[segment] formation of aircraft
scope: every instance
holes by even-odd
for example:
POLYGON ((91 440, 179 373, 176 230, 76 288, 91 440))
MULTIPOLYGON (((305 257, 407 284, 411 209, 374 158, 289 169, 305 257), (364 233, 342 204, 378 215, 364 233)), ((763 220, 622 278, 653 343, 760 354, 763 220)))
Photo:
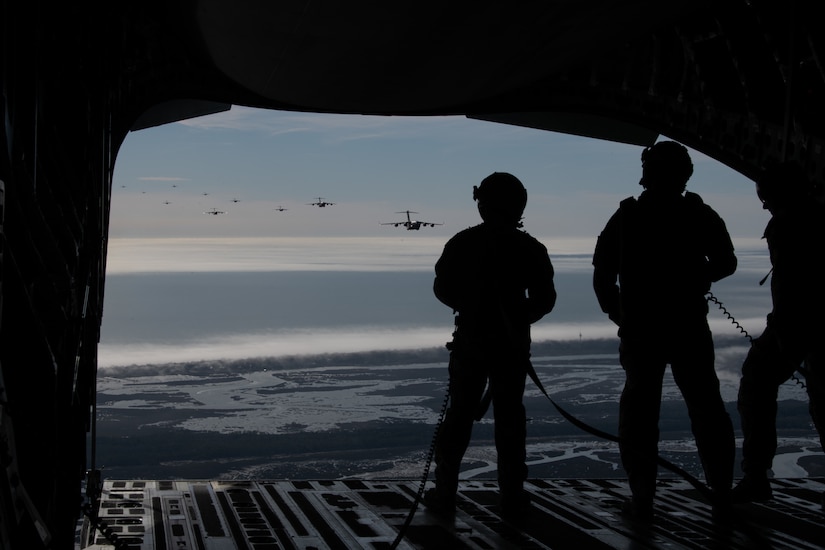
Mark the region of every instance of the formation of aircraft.
POLYGON ((437 225, 443 225, 443 223, 437 223, 411 219, 410 214, 416 214, 418 213, 407 210, 405 211, 395 212, 401 214, 406 214, 407 219, 404 221, 380 223, 383 225, 392 225, 395 227, 404 226, 408 230, 420 230, 421 227, 433 227, 437 225))
MULTIPOLYGON (((398 214, 405 214, 407 219, 390 222, 381 222, 380 225, 390 225, 395 227, 399 227, 403 226, 407 231, 419 230, 423 227, 433 227, 443 225, 443 223, 425 221, 412 218, 412 215, 418 214, 418 212, 407 210, 395 212, 398 214)), ((326 200, 322 197, 318 197, 315 201, 310 203, 305 203, 308 205, 322 208, 336 204, 326 200)), ((212 208, 202 213, 215 216, 226 214, 226 211, 212 208)), ((289 209, 281 205, 279 205, 272 210, 279 212, 287 211, 289 209)), ((238 198, 229 199, 234 203, 241 202, 238 198)), ((167 205, 172 203, 168 200, 162 203, 167 205)), ((203 196, 210 195, 204 191, 203 196)))
POLYGON ((318 196, 317 201, 311 203, 307 203, 308 205, 317 206, 322 208, 328 206, 334 205, 335 203, 325 201, 323 197, 319 197, 318 196))

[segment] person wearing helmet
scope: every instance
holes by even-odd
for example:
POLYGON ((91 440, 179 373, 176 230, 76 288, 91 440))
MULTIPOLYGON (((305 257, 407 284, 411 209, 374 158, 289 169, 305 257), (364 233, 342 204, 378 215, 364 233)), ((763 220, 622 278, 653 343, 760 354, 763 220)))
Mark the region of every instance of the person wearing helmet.
POLYGON ((675 142, 665 140, 645 149, 642 154, 642 185, 644 190, 637 199, 633 197, 623 200, 599 236, 593 258, 593 285, 600 307, 618 326, 620 361, 627 378, 620 398, 618 435, 621 462, 627 474, 632 497, 624 506, 623 512, 638 520, 652 521, 657 472, 660 406, 664 373, 668 364, 687 406, 692 429, 708 483, 716 494, 714 511, 719 514, 727 510, 735 457, 735 447, 733 427, 720 393, 719 382, 714 368, 715 358, 712 335, 707 322, 708 304, 705 296, 713 283, 733 273, 738 265, 731 239, 722 218, 696 194, 684 191, 694 168, 687 149, 675 142))
POLYGON ((450 344, 449 381, 449 407, 437 434, 435 450, 435 486, 424 494, 424 505, 439 515, 453 515, 461 461, 470 441, 473 422, 486 412, 485 386, 492 401, 501 513, 515 517, 529 508, 529 500, 522 487, 527 476, 526 455, 526 415, 522 400, 530 361, 530 325, 551 311, 555 303, 554 270, 545 245, 520 229, 522 216, 527 200, 527 193, 521 182, 512 174, 497 172, 485 178, 472 192, 483 223, 459 232, 448 241, 435 267, 434 294, 456 314, 454 338, 450 344))
POLYGON ((771 277, 772 310, 767 316, 767 324, 761 335, 754 340, 743 364, 737 404, 740 415, 743 438, 741 466, 744 476, 733 490, 734 502, 766 501, 773 497, 768 475, 777 447, 776 417, 778 389, 804 362, 805 386, 809 396, 810 413, 824 448, 822 436, 825 428, 825 389, 823 385, 825 349, 821 342, 825 327, 825 291, 822 267, 825 263, 825 211, 814 187, 797 164, 785 162, 769 164, 756 182, 756 192, 764 208, 773 214, 764 231, 772 267, 771 277))

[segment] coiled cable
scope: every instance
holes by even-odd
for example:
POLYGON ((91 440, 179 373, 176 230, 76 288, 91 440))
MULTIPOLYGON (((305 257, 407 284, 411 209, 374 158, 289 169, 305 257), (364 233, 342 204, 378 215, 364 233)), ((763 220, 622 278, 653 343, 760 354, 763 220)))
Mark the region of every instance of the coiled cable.
POLYGON ((403 538, 413 518, 419 504, 422 500, 425 487, 428 479, 432 461, 434 457, 438 435, 442 424, 445 417, 450 397, 449 383, 441 408, 436 426, 434 430, 423 473, 415 499, 405 520, 390 548, 395 549, 403 538))
MULTIPOLYGON (((729 319, 736 329, 753 344, 754 339, 731 314, 719 299, 714 296, 712 292, 707 292, 706 299, 710 302, 715 304, 726 318, 729 319)), ((791 373, 791 379, 804 389, 806 388, 806 383, 797 377, 795 373, 791 373)), ((804 375, 805 374, 803 369, 800 365, 797 369, 797 371, 804 375)))
POLYGON ((752 343, 753 339, 749 333, 745 329, 733 316, 727 309, 719 299, 714 296, 712 292, 708 292, 706 295, 706 299, 710 302, 715 303, 725 317, 731 321, 731 322, 738 331, 752 343))

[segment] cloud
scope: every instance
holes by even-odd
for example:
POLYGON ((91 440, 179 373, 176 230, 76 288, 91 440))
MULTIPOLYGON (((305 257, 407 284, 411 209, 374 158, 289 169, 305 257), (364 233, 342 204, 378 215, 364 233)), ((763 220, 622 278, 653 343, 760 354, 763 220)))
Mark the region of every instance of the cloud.
MULTIPOLYGON (((229 335, 201 340, 180 341, 175 343, 113 344, 100 343, 98 351, 98 363, 101 368, 136 365, 158 365, 205 361, 231 361, 267 357, 285 357, 420 350, 444 349, 444 343, 450 336, 443 326, 410 328, 352 327, 340 329, 317 328, 229 335)), ((565 341, 578 340, 582 334, 588 339, 601 339, 615 337, 615 327, 610 323, 569 323, 561 324, 543 323, 533 328, 534 341, 565 341)))
POLYGON ((154 365, 203 361, 234 360, 262 357, 276 357, 352 353, 382 350, 409 350, 442 347, 445 336, 443 327, 436 328, 398 329, 387 330, 379 328, 370 329, 358 328, 335 330, 323 329, 289 330, 272 333, 233 335, 200 341, 179 342, 174 344, 159 344, 99 345, 99 366, 103 368, 117 366, 140 365, 154 365))
POLYGON ((404 241, 396 237, 359 237, 321 238, 310 237, 184 238, 110 238, 107 257, 107 273, 212 272, 311 271, 431 271, 442 249, 444 238, 424 237, 404 241))
MULTIPOLYGON (((431 271, 449 237, 444 235, 432 236, 416 235, 410 239, 403 230, 384 237, 200 237, 110 238, 107 255, 107 273, 214 272, 310 271, 431 271)), ((591 270, 593 238, 538 238, 546 244, 557 273, 587 272, 591 270)), ((732 288, 746 277, 757 281, 770 267, 758 240, 742 239, 737 241, 739 265, 736 275, 715 285, 715 295, 720 290, 727 300, 732 288)))

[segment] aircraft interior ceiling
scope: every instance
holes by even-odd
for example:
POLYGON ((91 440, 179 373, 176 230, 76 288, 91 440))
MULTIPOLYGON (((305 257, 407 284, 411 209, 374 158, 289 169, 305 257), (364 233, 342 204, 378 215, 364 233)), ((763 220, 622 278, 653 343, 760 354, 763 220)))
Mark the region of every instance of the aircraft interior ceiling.
POLYGON ((825 84, 820 60, 822 46, 811 5, 800 2, 581 2, 532 3, 511 7, 495 4, 472 10, 435 2, 404 9, 367 5, 343 8, 332 2, 240 7, 202 0, 186 15, 190 40, 164 30, 182 25, 174 18, 156 26, 158 42, 168 40, 163 57, 138 57, 129 61, 137 74, 168 75, 164 87, 194 92, 192 75, 203 85, 190 99, 309 111, 398 115, 459 114, 634 143, 648 143, 659 133, 674 138, 753 177, 755 159, 778 156, 800 158, 817 178, 823 170, 811 152, 821 146, 823 114, 820 100, 825 84), (179 74, 182 62, 190 72, 179 74))

